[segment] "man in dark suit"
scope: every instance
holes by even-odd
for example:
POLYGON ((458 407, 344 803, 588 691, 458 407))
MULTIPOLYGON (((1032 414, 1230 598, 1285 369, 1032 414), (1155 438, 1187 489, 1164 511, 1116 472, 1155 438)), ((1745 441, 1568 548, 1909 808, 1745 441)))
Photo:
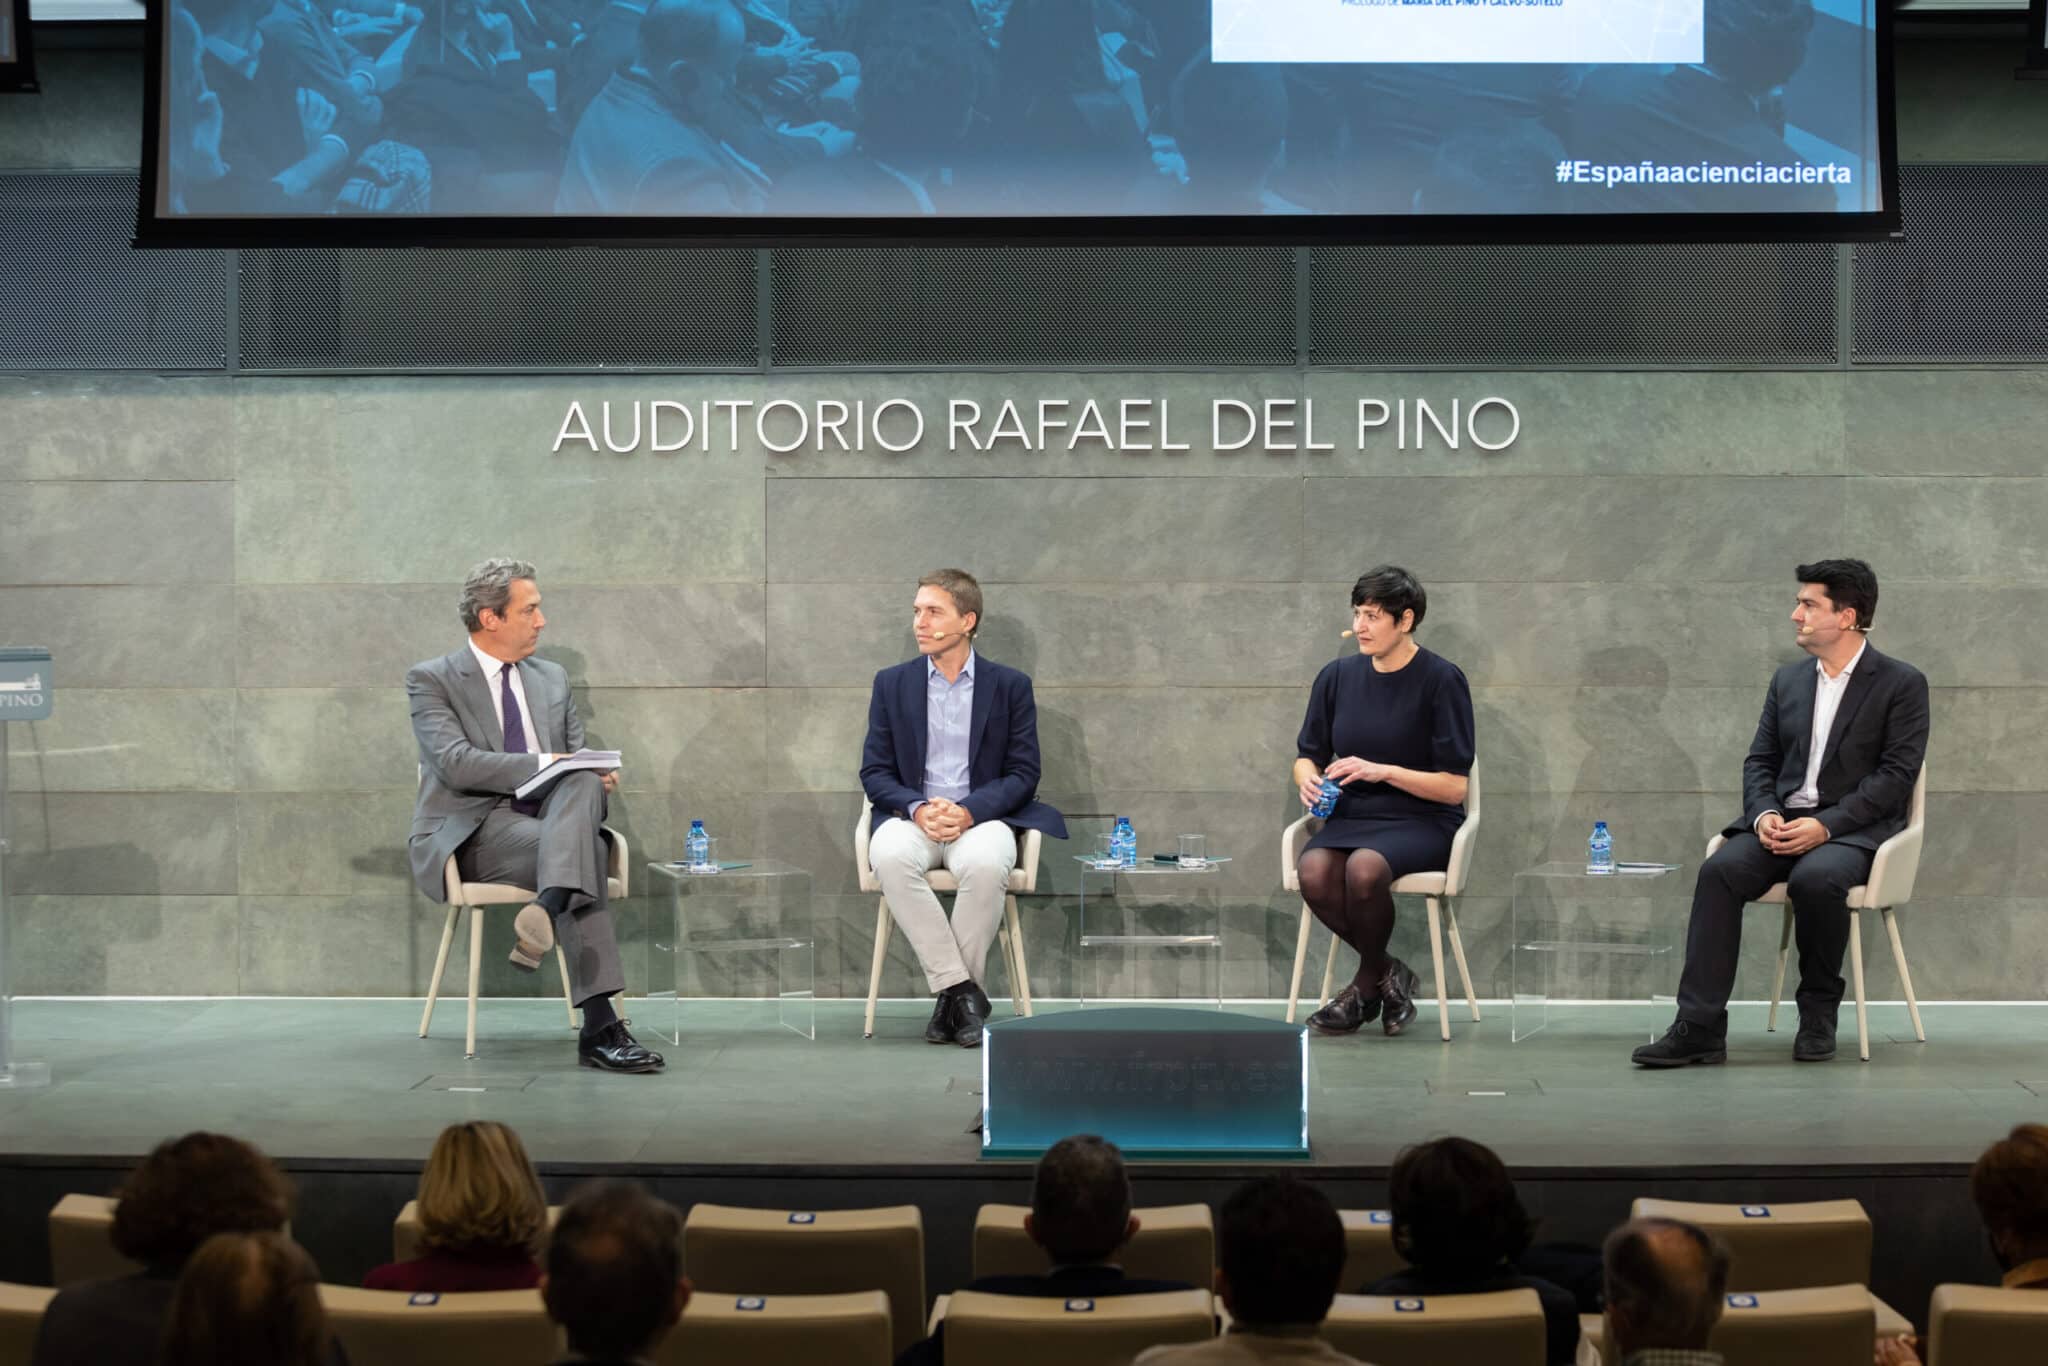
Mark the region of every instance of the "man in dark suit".
POLYGON ((1845 988, 1840 970, 1849 935, 1848 891, 1867 880, 1878 845, 1906 826, 1911 792, 1924 759, 1929 727, 1929 685, 1916 668, 1881 654, 1866 643, 1878 598, 1877 577, 1861 560, 1835 559, 1797 567, 1800 589, 1792 616, 1799 644, 1816 662, 1785 665, 1773 678, 1744 769, 1744 815, 1723 832, 1728 841, 1702 866, 1696 884, 1675 1023, 1662 1039, 1634 1051, 1634 1062, 1651 1068, 1725 1062, 1726 1004, 1734 984, 1744 906, 1777 882, 1786 882, 1795 917, 1800 975, 1795 1060, 1820 1062, 1835 1055, 1836 1014, 1845 988))
POLYGON ((570 1199, 550 1236, 540 1294, 551 1319, 562 1327, 570 1355, 563 1362, 582 1366, 644 1366, 679 1321, 693 1291, 681 1265, 682 1218, 675 1208, 631 1182, 611 1181, 585 1188, 570 1199))
MULTIPOLYGON (((1120 1149, 1097 1135, 1076 1135, 1059 1141, 1044 1153, 1036 1168, 1031 1211, 1025 1222, 1026 1235, 1045 1252, 1051 1269, 1044 1275, 1016 1274, 979 1277, 961 1288, 967 1291, 1042 1298, 1087 1299, 1197 1289, 1182 1282, 1127 1277, 1114 1259, 1141 1226, 1132 1213, 1132 1192, 1120 1149)), ((943 1319, 932 1336, 904 1350, 895 1366, 944 1366, 943 1319)))
POLYGON ((860 779, 873 808, 869 856, 891 912, 913 946, 937 1000, 925 1037, 929 1042, 979 1046, 991 1006, 979 980, 1004 907, 1005 884, 1018 856, 1015 830, 1036 829, 1062 839, 1067 832, 1059 812, 1033 799, 1040 774, 1035 705, 1029 676, 975 654, 972 643, 981 622, 982 596, 977 580, 961 569, 941 569, 922 577, 913 604, 913 629, 921 658, 882 670, 875 676, 860 779), (959 887, 950 924, 927 879, 933 867, 951 871, 959 887))

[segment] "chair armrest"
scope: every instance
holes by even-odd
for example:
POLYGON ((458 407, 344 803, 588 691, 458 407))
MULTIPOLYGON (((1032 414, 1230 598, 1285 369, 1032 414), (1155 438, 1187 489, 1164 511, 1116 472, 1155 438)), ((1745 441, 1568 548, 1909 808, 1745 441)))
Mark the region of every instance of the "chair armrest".
POLYGON ((1445 896, 1459 897, 1468 878, 1477 829, 1481 819, 1478 811, 1470 811, 1455 834, 1447 862, 1445 885, 1445 896))
POLYGON ((1915 824, 1882 842, 1874 856, 1863 905, 1875 909, 1891 908, 1911 900, 1924 840, 1924 824, 1915 824))
POLYGON ((621 900, 626 898, 630 891, 629 872, 630 863, 628 842, 621 832, 608 825, 601 826, 601 833, 608 838, 608 875, 619 882, 621 900))
POLYGON ((1035 892, 1043 836, 1041 831, 1034 829, 1025 830, 1019 840, 1018 867, 1024 872, 1020 890, 1026 892, 1035 892))
POLYGON ((879 883, 872 871, 869 858, 872 806, 871 800, 864 797, 854 834, 854 856, 859 888, 864 893, 873 893, 879 891, 879 883))
POLYGON ((1717 833, 1710 838, 1706 846, 1705 857, 1710 859, 1726 842, 1726 836, 1717 833))
POLYGON ((1299 891, 1298 862, 1303 848, 1315 832, 1321 828, 1321 820, 1311 815, 1304 815, 1285 828, 1282 834, 1280 845, 1281 877, 1283 891, 1299 891))

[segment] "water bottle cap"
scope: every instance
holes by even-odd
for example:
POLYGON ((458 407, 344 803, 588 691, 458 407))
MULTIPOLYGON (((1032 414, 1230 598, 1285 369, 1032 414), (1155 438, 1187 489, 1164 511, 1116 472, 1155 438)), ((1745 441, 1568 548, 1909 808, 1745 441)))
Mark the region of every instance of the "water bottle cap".
POLYGON ((703 826, 703 821, 700 819, 693 819, 691 822, 692 829, 701 829, 703 826))
POLYGON ((1605 830, 1608 828, 1606 821, 1596 821, 1595 826, 1595 830, 1605 830))

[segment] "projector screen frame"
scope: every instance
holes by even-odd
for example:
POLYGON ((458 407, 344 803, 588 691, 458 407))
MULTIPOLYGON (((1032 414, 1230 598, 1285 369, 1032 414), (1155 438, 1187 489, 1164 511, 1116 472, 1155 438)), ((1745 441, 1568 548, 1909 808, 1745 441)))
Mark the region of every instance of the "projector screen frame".
POLYGON ((9 11, 14 53, 11 59, 0 64, 0 93, 38 93, 40 89, 36 74, 30 0, 0 0, 0 6, 5 6, 9 11))
POLYGON ((882 217, 841 219, 774 217, 320 215, 239 217, 176 215, 158 211, 158 183, 164 167, 163 87, 164 4, 147 5, 143 40, 144 104, 135 247, 196 249, 373 247, 378 248, 741 248, 889 246, 1269 246, 1871 242, 1902 237, 1894 95, 1894 7, 1881 1, 1876 7, 1876 116, 1883 209, 1859 213, 1707 214, 1364 215, 1013 217, 882 217))

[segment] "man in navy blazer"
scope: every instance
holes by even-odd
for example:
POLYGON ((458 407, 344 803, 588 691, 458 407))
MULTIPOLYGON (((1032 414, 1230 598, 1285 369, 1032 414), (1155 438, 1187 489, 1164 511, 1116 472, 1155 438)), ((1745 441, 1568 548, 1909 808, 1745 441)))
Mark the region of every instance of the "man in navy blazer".
POLYGON ((1913 788, 1922 767, 1930 728, 1928 684, 1921 672, 1868 646, 1879 587, 1872 569, 1859 559, 1836 559, 1798 566, 1799 594, 1791 616, 1800 646, 1814 659, 1786 665, 1775 673, 1744 768, 1744 815, 1724 830, 1726 841, 1700 868, 1691 912, 1676 1022, 1662 1039, 1634 1050, 1633 1061, 1649 1068, 1725 1062, 1726 1004, 1734 986, 1744 906, 1778 882, 1786 882, 1795 920, 1801 979, 1796 998, 1800 1022, 1792 1054, 1797 1061, 1824 1061, 1834 1056, 1837 1011, 1845 989, 1840 970, 1850 931, 1847 892, 1867 881, 1878 845, 1905 827, 1913 788))
POLYGON ((1035 704, 1028 675, 976 655, 972 644, 981 620, 982 596, 977 580, 961 569, 941 569, 922 577, 913 604, 913 628, 921 658, 877 672, 861 769, 862 785, 873 807, 869 856, 891 912, 913 946, 937 1000, 925 1037, 929 1042, 979 1046, 991 1006, 979 981, 1004 908, 1005 884, 1019 852, 1015 830, 1035 829, 1062 839, 1067 832, 1059 812, 1033 799, 1040 773, 1035 704), (950 871, 959 887, 950 924, 927 879, 933 867, 950 871))

